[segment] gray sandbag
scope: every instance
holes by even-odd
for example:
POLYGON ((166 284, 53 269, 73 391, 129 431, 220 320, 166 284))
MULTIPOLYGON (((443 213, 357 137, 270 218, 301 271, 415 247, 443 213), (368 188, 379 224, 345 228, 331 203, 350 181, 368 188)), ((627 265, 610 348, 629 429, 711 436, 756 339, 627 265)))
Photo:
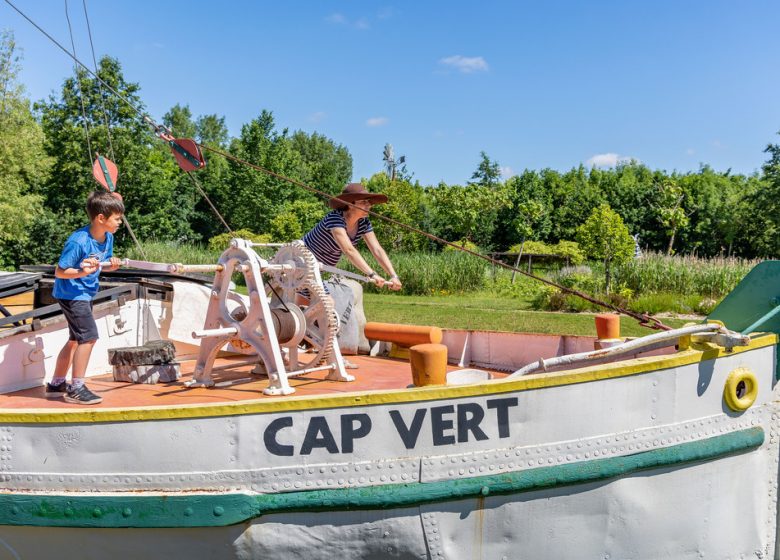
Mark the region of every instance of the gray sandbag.
POLYGON ((358 353, 358 324, 354 312, 355 307, 354 302, 355 298, 353 289, 349 284, 350 281, 338 276, 334 276, 324 282, 327 291, 333 298, 340 325, 339 332, 337 338, 342 355, 354 355, 358 353))

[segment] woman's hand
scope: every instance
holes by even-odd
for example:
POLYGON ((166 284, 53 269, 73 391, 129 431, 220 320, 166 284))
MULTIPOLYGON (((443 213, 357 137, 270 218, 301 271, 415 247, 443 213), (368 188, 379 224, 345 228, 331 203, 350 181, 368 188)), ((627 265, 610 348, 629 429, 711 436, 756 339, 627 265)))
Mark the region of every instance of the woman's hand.
POLYGON ((378 274, 375 272, 369 276, 370 281, 374 283, 377 287, 383 287, 386 285, 387 281, 378 274))
POLYGON ((402 286, 402 284, 400 280, 397 275, 393 275, 390 279, 389 281, 389 285, 388 287, 392 290, 397 291, 401 290, 402 286))

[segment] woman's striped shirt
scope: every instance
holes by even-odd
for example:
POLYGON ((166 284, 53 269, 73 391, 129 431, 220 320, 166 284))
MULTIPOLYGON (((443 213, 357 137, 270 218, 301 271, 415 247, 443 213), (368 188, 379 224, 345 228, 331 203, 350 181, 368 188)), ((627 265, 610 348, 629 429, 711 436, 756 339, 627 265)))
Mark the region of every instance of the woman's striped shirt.
MULTIPOLYGON (((303 237, 303 241, 306 246, 315 256, 319 262, 331 266, 336 266, 343 252, 331 233, 332 228, 342 228, 346 230, 346 224, 343 210, 335 210, 330 212, 310 231, 303 237)), ((352 244, 355 247, 365 234, 373 230, 370 220, 365 217, 358 220, 357 232, 354 237, 349 237, 352 244)))

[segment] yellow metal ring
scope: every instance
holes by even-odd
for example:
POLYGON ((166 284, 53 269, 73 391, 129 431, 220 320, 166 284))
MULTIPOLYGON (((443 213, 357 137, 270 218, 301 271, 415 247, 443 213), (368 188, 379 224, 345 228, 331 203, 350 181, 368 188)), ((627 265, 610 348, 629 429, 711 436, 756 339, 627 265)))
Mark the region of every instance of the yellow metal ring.
POLYGON ((755 374, 747 368, 738 368, 729 373, 724 389, 724 398, 728 406, 735 411, 742 411, 746 410, 755 402, 758 392, 758 383, 755 374))

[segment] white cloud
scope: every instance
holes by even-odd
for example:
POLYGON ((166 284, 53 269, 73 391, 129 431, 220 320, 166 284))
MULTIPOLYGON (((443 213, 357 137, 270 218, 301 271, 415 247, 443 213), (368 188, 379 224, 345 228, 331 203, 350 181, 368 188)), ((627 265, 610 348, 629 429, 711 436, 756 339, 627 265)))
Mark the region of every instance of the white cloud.
POLYGON ((325 112, 319 111, 312 114, 308 117, 308 120, 316 124, 321 122, 325 119, 327 115, 325 112))
POLYGON ((692 156, 695 154, 695 150, 693 148, 689 148, 686 150, 686 154, 690 156, 692 156))
POLYGON ((354 28, 360 30, 366 30, 370 28, 370 24, 367 18, 363 17, 356 20, 352 21, 341 13, 334 13, 325 17, 325 21, 331 24, 340 25, 354 28))
POLYGON ((636 158, 629 156, 624 156, 614 153, 605 153, 603 154, 598 154, 593 156, 586 161, 586 165, 590 167, 614 167, 619 164, 623 163, 636 162, 641 161, 636 158))
POLYGON ((439 60, 439 63, 453 68, 463 73, 471 73, 483 71, 488 71, 489 67, 485 59, 481 56, 475 57, 466 57, 459 55, 453 55, 455 56, 446 57, 439 60))
POLYGON ((394 9, 391 7, 387 7, 382 9, 377 13, 377 18, 381 20, 383 19, 387 19, 393 17, 394 13, 394 9))
POLYGON ((326 21, 330 23, 346 25, 348 23, 346 17, 339 13, 333 13, 325 18, 326 21))
POLYGON ((502 166, 500 169, 501 175, 504 179, 508 179, 514 176, 516 174, 515 173, 511 167, 507 166, 502 166))
POLYGON ((383 126, 389 123, 389 119, 385 117, 372 117, 367 120, 365 124, 370 127, 376 127, 383 126))

